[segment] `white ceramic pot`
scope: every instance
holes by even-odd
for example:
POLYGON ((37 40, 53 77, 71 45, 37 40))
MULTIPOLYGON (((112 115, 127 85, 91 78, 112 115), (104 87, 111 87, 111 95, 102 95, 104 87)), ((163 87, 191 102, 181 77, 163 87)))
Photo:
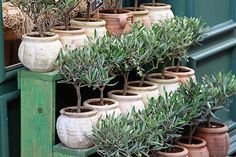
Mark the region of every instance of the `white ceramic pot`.
POLYGON ((142 110, 145 108, 144 105, 143 101, 142 100, 142 96, 143 95, 130 92, 126 92, 129 94, 125 96, 123 95, 122 94, 123 91, 121 90, 114 90, 109 92, 108 93, 108 97, 115 100, 119 102, 119 107, 121 111, 124 114, 128 114, 134 107, 135 111, 142 110))
POLYGON ((91 108, 97 111, 98 113, 98 117, 101 118, 99 117, 104 118, 106 118, 106 115, 110 115, 114 114, 115 117, 119 116, 121 113, 120 108, 119 110, 119 105, 118 101, 112 99, 106 98, 104 98, 105 105, 100 105, 98 104, 94 105, 94 102, 96 102, 96 103, 100 101, 99 97, 94 99, 90 99, 84 102, 83 105, 86 107, 91 108), (108 102, 110 103, 112 104, 108 104, 108 102))
POLYGON ((141 4, 140 7, 143 8, 147 9, 149 12, 149 17, 151 21, 152 24, 157 23, 159 23, 165 20, 166 19, 175 17, 174 16, 174 15, 171 9, 171 5, 163 3, 155 3, 154 7, 152 4, 153 3, 143 3, 145 4, 141 4))
POLYGON ((147 76, 147 80, 148 80, 157 84, 158 84, 158 89, 160 93, 160 95, 164 96, 163 95, 165 94, 165 89, 168 94, 171 92, 175 92, 179 87, 178 77, 174 75, 166 74, 164 75, 168 78, 166 79, 161 79, 161 73, 152 73, 154 74, 150 74, 147 76))
POLYGON ((176 66, 171 66, 173 67, 167 67, 165 70, 165 71, 167 74, 176 75, 179 79, 179 81, 182 85, 183 84, 187 83, 190 79, 191 77, 193 81, 196 81, 195 72, 194 70, 188 67, 184 66, 180 66, 180 68, 179 72, 175 72, 176 68, 176 66))
POLYGON ((105 21, 101 19, 100 18, 97 22, 97 19, 90 19, 90 21, 86 21, 86 19, 84 18, 75 18, 70 21, 70 22, 72 26, 76 26, 84 29, 85 30, 85 34, 90 37, 94 37, 95 32, 96 30, 97 36, 98 37, 103 37, 107 32, 107 30, 105 26, 106 26, 106 21, 105 21))
POLYGON ((72 50, 76 48, 80 47, 86 44, 87 40, 87 36, 85 34, 85 30, 82 28, 77 27, 73 26, 68 27, 72 30, 65 30, 65 27, 63 26, 57 26, 52 28, 51 27, 50 31, 55 33, 59 34, 60 40, 62 42, 64 49, 67 45, 67 48, 72 50))
MULTIPOLYGON (((91 147, 94 145, 91 138, 92 134, 92 125, 96 123, 98 121, 97 112, 97 111, 92 110, 84 112, 78 113, 74 112, 74 113, 67 111, 70 110, 75 110, 78 108, 76 107, 68 107, 66 108, 65 108, 60 111, 61 115, 58 117, 56 125, 57 133, 59 138, 63 144, 70 148, 78 148, 82 149, 91 147)), ((81 108, 82 110, 87 108, 81 108)))
POLYGON ((47 72, 51 71, 55 69, 54 61, 55 61, 61 48, 62 48, 62 45, 59 39, 59 35, 56 34, 51 32, 47 32, 43 33, 47 36, 43 37, 39 37, 39 33, 37 32, 33 32, 25 34, 22 37, 22 41, 19 47, 18 54, 19 59, 23 65, 27 68, 32 71, 43 72, 47 72))
POLYGON ((134 17, 134 22, 141 22, 145 27, 150 28, 151 28, 151 22, 149 16, 149 11, 147 9, 143 8, 137 8, 137 9, 136 11, 134 7, 126 7, 128 8, 123 8, 129 10, 133 13, 134 17))
POLYGON ((145 106, 149 105, 148 104, 148 99, 153 98, 151 97, 158 98, 160 94, 159 95, 158 85, 155 83, 148 81, 144 81, 144 85, 143 87, 139 87, 138 85, 140 81, 132 81, 128 83, 128 91, 133 92, 131 93, 141 94, 142 96, 142 100, 145 106))

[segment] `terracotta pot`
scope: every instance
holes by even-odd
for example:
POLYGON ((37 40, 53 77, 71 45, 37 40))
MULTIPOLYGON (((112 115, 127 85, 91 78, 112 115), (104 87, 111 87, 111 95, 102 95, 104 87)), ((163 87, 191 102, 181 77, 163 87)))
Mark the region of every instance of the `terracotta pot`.
POLYGON ((100 15, 100 18, 106 21, 106 27, 109 34, 110 35, 121 36, 123 34, 130 33, 131 31, 131 25, 133 22, 133 13, 128 10, 123 9, 119 9, 117 14, 115 14, 114 15, 113 10, 109 9, 105 10, 100 10, 99 17, 100 15))
POLYGON ((152 157, 188 157, 188 150, 185 148, 181 146, 175 146, 175 150, 176 148, 175 152, 171 152, 155 151, 156 152, 152 151, 152 154, 149 156, 152 157))
POLYGON ((47 36, 45 37, 38 37, 40 33, 36 32, 31 32, 33 33, 28 33, 23 35, 22 37, 22 41, 19 47, 18 51, 18 55, 19 59, 23 65, 27 68, 32 71, 43 72, 47 72, 51 71, 55 69, 54 61, 55 61, 61 48, 62 48, 62 45, 59 39, 59 35, 55 34, 56 33, 49 32, 43 33, 47 36))
POLYGON ((171 9, 171 5, 163 3, 155 3, 154 7, 152 4, 153 3, 143 3, 145 4, 141 4, 140 7, 143 8, 147 9, 149 12, 149 17, 151 21, 152 24, 157 23, 163 22, 166 19, 175 17, 174 16, 174 15, 171 9))
POLYGON ((128 82, 128 91, 131 91, 132 93, 141 94, 142 96, 142 100, 145 106, 149 105, 148 104, 148 99, 153 98, 151 97, 157 98, 159 97, 159 93, 158 86, 157 84, 149 81, 144 81, 144 85, 145 86, 141 87, 138 86, 140 81, 130 81, 132 82, 128 82))
MULTIPOLYGON (((78 108, 76 107, 69 107, 65 108, 60 111, 61 115, 58 117, 56 125, 57 132, 58 136, 62 143, 68 147, 73 148, 78 148, 82 149, 91 147, 94 145, 92 141, 89 137, 93 136, 92 135, 92 125, 96 123, 98 120, 97 113, 98 112, 91 109, 85 112, 78 113, 74 113, 67 111, 70 110, 75 110, 78 108)), ((88 109, 83 107, 82 107, 81 109, 88 109)))
POLYGON ((64 49, 67 46, 68 49, 72 49, 72 50, 81 46, 85 45, 87 38, 87 36, 85 34, 85 30, 82 28, 80 28, 75 26, 71 27, 73 26, 68 27, 72 30, 65 30, 65 26, 57 26, 52 28, 51 27, 50 31, 55 33, 59 34, 60 40, 62 42, 64 49))
POLYGON ((98 117, 101 118, 99 117, 104 118, 106 118, 106 115, 110 115, 114 114, 114 116, 118 117, 121 113, 120 108, 119 110, 119 105, 118 101, 112 99, 106 98, 104 98, 104 102, 106 102, 106 104, 104 105, 100 105, 98 104, 94 105, 94 102, 97 103, 101 100, 98 98, 94 98, 96 99, 90 99, 84 102, 83 105, 86 107, 91 108, 97 111, 98 113, 98 117), (107 104, 110 103, 112 104, 107 104))
POLYGON ((167 74, 164 75, 169 79, 161 79, 161 73, 152 73, 154 74, 150 74, 147 76, 147 80, 148 80, 157 84, 158 85, 158 89, 161 96, 162 94, 162 97, 165 93, 165 89, 167 93, 174 92, 179 88, 178 77, 173 75, 167 74))
POLYGON ((183 137, 175 138, 175 140, 174 140, 177 145, 182 146, 188 149, 188 156, 191 157, 209 157, 209 153, 208 149, 206 145, 207 144, 205 140, 201 138, 197 137, 193 137, 192 139, 192 143, 190 144, 188 144, 188 141, 189 137, 187 136, 181 136, 183 137))
POLYGON ((96 31, 97 38, 98 37, 103 37, 107 32, 107 30, 105 26, 106 26, 106 21, 102 20, 103 19, 96 20, 98 19, 90 19, 90 21, 86 21, 86 19, 84 18, 75 18, 70 21, 70 22, 72 26, 76 26, 84 29, 87 36, 94 37, 95 31, 96 31))
POLYGON ((123 8, 129 10, 133 13, 134 17, 134 22, 140 22, 145 26, 148 28, 151 28, 151 22, 149 16, 149 11, 147 9, 141 8, 137 8, 137 9, 136 11, 134 7, 126 7, 128 8, 123 8))
POLYGON ((216 127, 212 128, 209 128, 201 126, 200 126, 197 128, 195 136, 203 138, 207 143, 207 146, 209 150, 210 156, 211 157, 226 157, 229 149, 230 140, 229 138, 228 129, 226 125, 225 124, 217 123, 213 122, 215 123, 210 123, 214 126, 216 127))
POLYGON ((165 70, 166 73, 169 74, 175 75, 178 76, 179 80, 179 82, 183 84, 187 83, 187 80, 188 82, 191 77, 194 81, 196 81, 195 72, 194 70, 188 67, 184 66, 180 66, 180 70, 179 72, 175 72, 176 70, 176 66, 171 66, 173 67, 167 67, 165 70))
POLYGON ((119 102, 119 107, 121 111, 124 114, 128 114, 134 107, 135 111, 142 110, 144 109, 144 104, 142 100, 142 95, 131 92, 127 92, 127 95, 125 96, 122 95, 123 90, 115 90, 108 92, 108 97, 115 100, 119 102))

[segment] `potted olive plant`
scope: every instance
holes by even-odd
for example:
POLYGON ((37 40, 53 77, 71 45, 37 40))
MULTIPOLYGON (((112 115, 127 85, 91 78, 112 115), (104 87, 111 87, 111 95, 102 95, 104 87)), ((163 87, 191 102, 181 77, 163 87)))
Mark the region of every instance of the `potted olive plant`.
POLYGON ((145 27, 150 28, 151 26, 151 21, 148 15, 149 15, 149 11, 147 9, 138 7, 138 0, 135 0, 134 3, 134 7, 129 7, 123 8, 129 10, 133 13, 134 17, 134 22, 141 22, 145 27))
POLYGON ((169 18, 173 18, 174 16, 174 15, 171 9, 171 5, 170 4, 160 3, 155 2, 158 0, 152 0, 152 2, 151 3, 147 3, 141 4, 141 8, 144 8, 148 10, 149 12, 149 17, 153 25, 155 23, 160 23, 165 20, 169 18))
POLYGON ((112 8, 108 9, 104 9, 99 11, 99 14, 100 18, 106 21, 106 27, 109 34, 110 35, 120 36, 123 34, 125 34, 131 32, 131 27, 130 23, 133 23, 133 14, 128 10, 123 9, 119 9, 119 8, 121 4, 121 0, 114 0, 113 3, 113 5, 109 6, 112 8))
POLYGON ((59 26, 56 26, 49 30, 52 32, 59 34, 60 38, 61 41, 65 49, 65 47, 66 47, 70 49, 74 49, 84 45, 87 38, 85 34, 85 30, 82 28, 74 26, 70 26, 70 21, 72 14, 73 10, 79 5, 80 0, 69 0, 71 1, 65 0, 59 0, 54 2, 54 9, 55 15, 58 19, 63 21, 63 25, 59 26))
POLYGON ((204 33, 204 24, 205 24, 203 20, 198 18, 178 17, 174 18, 167 21, 172 25, 175 30, 171 36, 171 39, 173 39, 173 44, 170 51, 172 52, 171 56, 173 63, 172 61, 173 66, 172 67, 168 67, 166 68, 166 72, 170 74, 173 74, 179 77, 179 78, 180 83, 184 83, 191 77, 194 81, 195 79, 195 74, 194 70, 188 67, 184 66, 180 66, 181 62, 188 59, 188 53, 187 51, 192 44, 200 42, 198 41, 203 39, 202 38, 202 34, 204 33), (176 66, 174 66, 174 60, 178 60, 176 66))
POLYGON ((19 59, 24 66, 33 71, 46 72, 51 71, 55 69, 55 65, 53 64, 59 52, 62 47, 62 45, 57 34, 49 32, 46 32, 49 25, 46 23, 49 22, 50 24, 51 14, 51 8, 52 4, 48 1, 42 0, 33 1, 29 0, 12 0, 11 2, 31 18, 34 23, 35 27, 34 32, 29 33, 22 35, 22 42, 19 48, 18 53, 19 59))
POLYGON ((232 97, 236 92, 236 82, 235 75, 234 75, 230 72, 226 73, 219 73, 215 75, 209 75, 211 76, 205 75, 203 78, 203 89, 205 90, 206 94, 207 102, 204 107, 203 111, 203 116, 205 117, 206 121, 200 124, 197 129, 196 132, 195 136, 201 137, 202 138, 206 140, 208 149, 210 153, 210 157, 223 157, 227 156, 227 154, 229 147, 229 135, 227 131, 228 129, 226 125, 224 124, 212 121, 212 117, 217 119, 217 115, 216 117, 215 112, 219 109, 224 108, 231 103, 231 99, 232 97))
POLYGON ((199 124, 199 120, 202 115, 202 111, 205 101, 205 91, 199 83, 190 79, 186 84, 182 84, 178 90, 178 92, 182 95, 183 95, 184 100, 184 104, 182 105, 186 106, 186 110, 185 110, 188 121, 187 120, 186 124, 188 127, 187 135, 186 136, 182 136, 175 139, 175 143, 188 149, 189 154, 188 155, 192 157, 209 157, 209 152, 207 147, 206 146, 206 142, 203 138, 193 136, 199 124))
POLYGON ((85 107, 81 107, 81 88, 87 86, 91 86, 97 81, 98 73, 96 68, 100 63, 98 62, 99 58, 91 48, 81 47, 83 48, 78 48, 74 50, 66 50, 62 51, 59 55, 56 63, 59 67, 59 73, 65 78, 61 82, 73 85, 75 87, 77 95, 77 106, 64 108, 60 112, 61 114, 57 120, 56 126, 58 135, 62 143, 67 146, 71 148, 85 148, 93 146, 93 141, 89 138, 91 134, 92 128, 92 124, 98 120, 97 111, 91 108, 85 107))
POLYGON ((77 17, 77 16, 73 18, 70 22, 72 26, 77 26, 82 28, 85 29, 85 32, 87 36, 94 37, 95 32, 96 30, 96 37, 100 37, 104 36, 107 32, 106 25, 106 21, 103 20, 99 18, 99 11, 97 14, 97 18, 91 18, 92 13, 91 12, 91 7, 90 0, 87 0, 83 1, 87 7, 86 12, 86 17, 77 17))

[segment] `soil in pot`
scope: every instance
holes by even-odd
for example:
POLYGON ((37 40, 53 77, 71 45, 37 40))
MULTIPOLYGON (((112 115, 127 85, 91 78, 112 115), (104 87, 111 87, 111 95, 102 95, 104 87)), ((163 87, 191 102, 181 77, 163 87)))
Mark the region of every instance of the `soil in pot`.
POLYGON ((167 67, 165 70, 166 73, 169 74, 175 75, 178 76, 179 80, 179 82, 183 84, 185 83, 191 78, 195 81, 196 81, 195 72, 194 70, 190 68, 185 66, 180 66, 179 69, 178 73, 177 71, 177 67, 175 66, 171 67, 167 67))
POLYGON ((230 139, 229 138, 228 129, 226 125, 219 123, 215 122, 211 122, 212 126, 211 128, 205 127, 207 126, 206 123, 204 123, 200 124, 196 131, 195 136, 203 138, 207 143, 207 146, 209 150, 210 157, 223 157, 227 156, 227 155, 229 148, 230 139))
POLYGON ((185 148, 181 146, 176 146, 167 150, 155 151, 151 151, 150 157, 188 157, 188 150, 185 148))
POLYGON ((129 10, 121 9, 118 10, 117 14, 114 14, 114 10, 108 9, 105 10, 100 10, 100 12, 99 14, 101 19, 105 20, 106 22, 106 28, 109 34, 109 35, 120 36, 123 34, 126 34, 131 32, 132 31, 130 23, 131 25, 133 22, 133 15, 129 10))
POLYGON ((206 145, 207 144, 206 141, 201 138, 197 137, 192 137, 192 141, 190 145, 188 142, 189 138, 188 136, 183 136, 179 138, 177 138, 174 140, 177 145, 182 146, 188 149, 188 157, 209 157, 209 153, 208 149, 206 145))

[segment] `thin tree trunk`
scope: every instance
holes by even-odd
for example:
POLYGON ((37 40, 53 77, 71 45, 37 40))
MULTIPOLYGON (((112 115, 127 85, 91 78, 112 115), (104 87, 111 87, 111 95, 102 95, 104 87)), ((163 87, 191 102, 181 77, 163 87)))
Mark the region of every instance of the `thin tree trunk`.
POLYGON ((81 90, 80 92, 81 86, 79 85, 74 85, 75 89, 76 89, 77 97, 77 113, 80 113, 81 101, 81 90))
POLYGON ((123 78, 124 76, 124 84, 123 95, 126 96, 127 94, 128 85, 128 81, 129 73, 125 73, 127 74, 124 74, 123 78))
POLYGON ((90 4, 89 0, 87 0, 87 11, 86 20, 89 21, 90 17, 90 4))
POLYGON ((64 14, 64 20, 65 30, 69 30, 69 21, 68 23, 69 19, 68 21, 69 18, 67 14, 64 14))
POLYGON ((155 0, 152 0, 152 5, 155 6, 155 0))
POLYGON ((138 7, 138 0, 135 0, 134 8, 135 6, 134 11, 137 11, 138 7))
POLYGON ((100 105, 104 105, 104 92, 105 86, 104 85, 101 87, 99 87, 100 93, 100 105))
POLYGON ((161 79, 165 79, 165 74, 166 62, 164 62, 163 65, 162 70, 161 79))
POLYGON ((197 128, 197 125, 195 124, 193 129, 192 125, 190 125, 190 133, 189 131, 190 134, 189 135, 188 144, 192 144, 192 140, 193 136, 194 133, 197 128))
POLYGON ((119 13, 118 12, 118 10, 120 6, 120 0, 116 0, 115 5, 114 15, 115 14, 119 13))
POLYGON ((176 72, 179 72, 180 68, 180 60, 178 58, 177 63, 176 72))
POLYGON ((143 74, 139 83, 139 87, 143 87, 144 81, 146 77, 146 74, 143 74))
POLYGON ((207 117, 207 127, 210 128, 211 128, 211 124, 210 119, 211 119, 210 112, 207 117))

